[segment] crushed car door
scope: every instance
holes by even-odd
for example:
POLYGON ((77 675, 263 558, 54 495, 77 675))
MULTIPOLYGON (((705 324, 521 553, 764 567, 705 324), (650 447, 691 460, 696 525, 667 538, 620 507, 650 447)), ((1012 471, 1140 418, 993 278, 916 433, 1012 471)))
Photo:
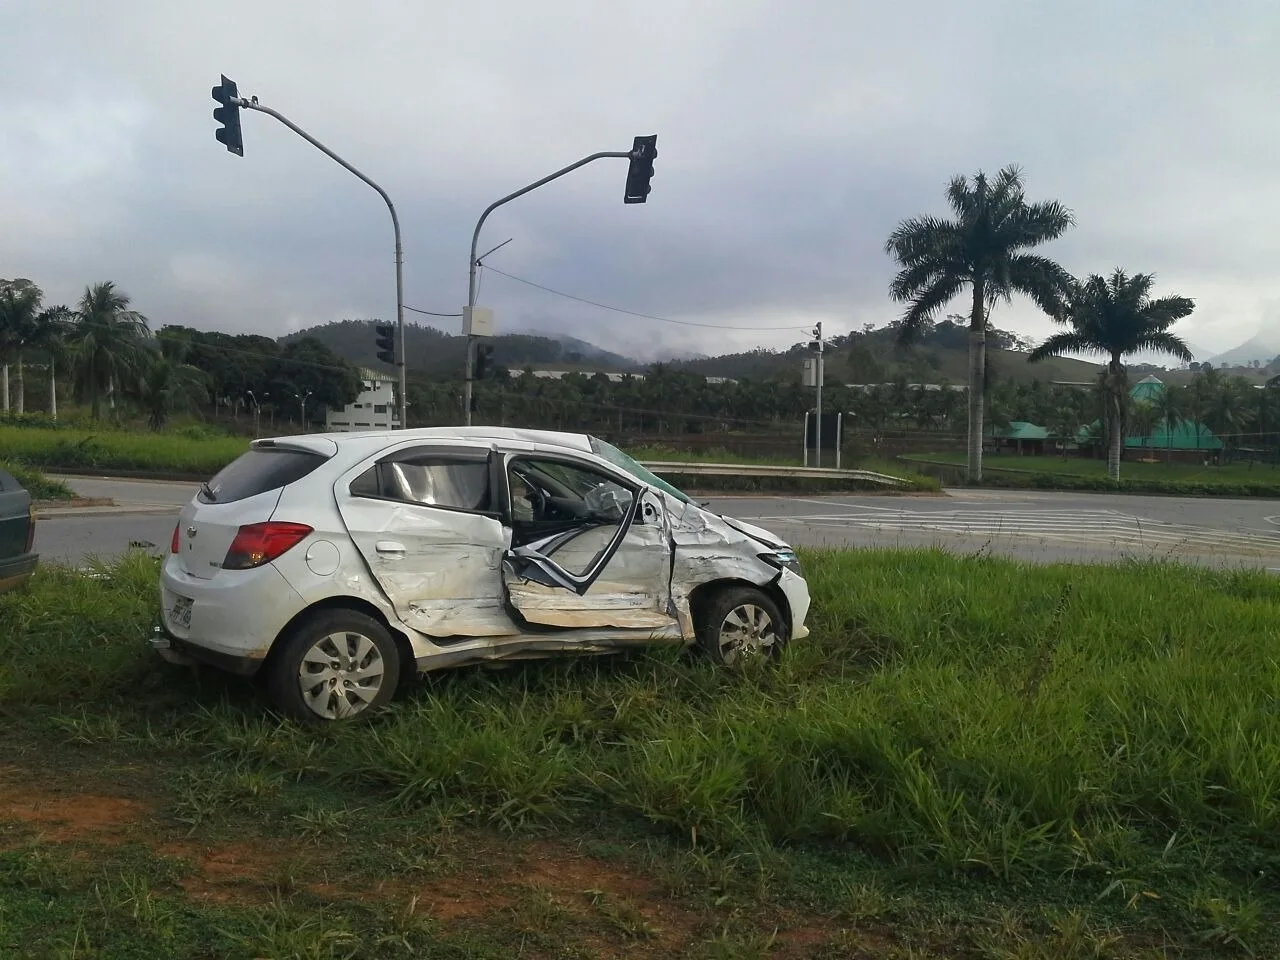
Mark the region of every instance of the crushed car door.
POLYGON ((511 531, 511 545, 501 568, 508 603, 525 622, 548 627, 646 629, 666 628, 677 622, 670 602, 671 546, 669 526, 662 498, 648 489, 627 482, 592 465, 564 458, 539 455, 510 457, 506 469, 507 518, 511 531))
POLYGON ((496 458, 483 448, 450 448, 416 445, 394 453, 340 481, 335 491, 342 518, 368 567, 404 624, 434 638, 501 636, 520 632, 505 611, 499 567, 510 538, 494 506, 499 500, 494 491, 501 474, 496 458))

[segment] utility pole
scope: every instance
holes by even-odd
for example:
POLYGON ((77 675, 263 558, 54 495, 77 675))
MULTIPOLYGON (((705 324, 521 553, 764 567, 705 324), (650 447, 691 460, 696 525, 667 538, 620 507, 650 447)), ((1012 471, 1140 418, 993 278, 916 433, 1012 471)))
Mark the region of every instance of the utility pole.
POLYGON ((812 384, 816 389, 816 434, 814 439, 815 453, 815 466, 821 466, 822 431, 822 393, 824 378, 824 343, 822 329, 822 322, 818 320, 812 333, 813 339, 809 344, 809 348, 815 355, 812 361, 807 361, 806 366, 811 362, 812 378, 812 384))
MULTIPOLYGON (((256 439, 260 434, 260 403, 253 390, 247 390, 246 392, 253 402, 254 406, 254 434, 256 439)), ((264 394, 265 399, 269 394, 264 394)))
POLYGON ((657 155, 656 145, 657 135, 634 138, 632 150, 625 152, 600 152, 587 156, 492 203, 482 213, 473 232, 469 262, 468 300, 463 323, 466 339, 463 407, 464 413, 464 424, 470 426, 472 421, 471 409, 475 355, 475 335, 472 331, 472 319, 476 316, 477 269, 480 259, 476 254, 480 232, 488 216, 499 207, 587 164, 604 158, 622 158, 631 160, 624 196, 624 203, 644 203, 650 190, 649 181, 653 175, 653 162, 657 155))
POLYGON ((307 390, 305 394, 294 394, 300 403, 300 408, 301 426, 304 433, 306 432, 306 427, 305 412, 307 399, 311 396, 313 391, 307 390))
POLYGON ((273 117, 376 191, 384 201, 389 211, 393 225, 397 313, 397 324, 400 353, 397 364, 399 375, 399 412, 401 428, 406 428, 407 385, 402 271, 403 255, 401 232, 397 213, 387 192, 374 181, 305 131, 278 112, 260 104, 256 96, 247 99, 239 97, 236 83, 222 75, 220 85, 213 88, 212 97, 223 106, 214 109, 214 117, 223 127, 215 132, 215 138, 226 146, 229 152, 243 157, 243 143, 239 112, 240 108, 261 112, 273 117))

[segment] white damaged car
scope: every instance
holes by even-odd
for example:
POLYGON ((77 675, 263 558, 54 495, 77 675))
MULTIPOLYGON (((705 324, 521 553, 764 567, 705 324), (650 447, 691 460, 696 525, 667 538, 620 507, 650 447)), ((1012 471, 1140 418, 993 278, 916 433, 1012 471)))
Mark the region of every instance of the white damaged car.
POLYGON ((160 578, 161 617, 150 643, 171 662, 204 662, 248 677, 262 672, 279 709, 301 721, 333 721, 362 715, 388 701, 405 675, 474 662, 613 651, 646 643, 697 644, 720 664, 777 652, 787 641, 805 637, 810 594, 791 547, 760 528, 710 513, 608 443, 587 435, 489 427, 311 435, 261 440, 207 483, 181 513, 160 578))

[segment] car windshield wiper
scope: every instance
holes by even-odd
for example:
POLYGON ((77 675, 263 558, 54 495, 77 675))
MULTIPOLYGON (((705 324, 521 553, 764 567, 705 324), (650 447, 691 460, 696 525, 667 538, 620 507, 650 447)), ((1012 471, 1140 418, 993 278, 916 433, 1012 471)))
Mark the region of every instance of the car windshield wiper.
POLYGON ((211 502, 217 502, 217 497, 207 481, 202 481, 200 488, 201 493, 211 502))

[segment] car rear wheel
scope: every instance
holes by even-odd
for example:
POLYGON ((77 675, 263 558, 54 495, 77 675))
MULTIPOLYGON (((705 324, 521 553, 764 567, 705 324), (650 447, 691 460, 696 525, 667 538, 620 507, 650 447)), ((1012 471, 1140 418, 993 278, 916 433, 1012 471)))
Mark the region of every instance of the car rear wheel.
POLYGON ((748 660, 778 656, 787 639, 787 625, 776 602, 763 591, 750 587, 732 587, 719 592, 704 606, 697 629, 698 640, 701 647, 715 662, 727 666, 734 666, 748 660))
POLYGON ((309 618, 292 630, 273 662, 268 680, 269 692, 277 708, 294 719, 306 723, 344 721, 367 716, 392 698, 400 678, 400 654, 387 628, 369 615, 349 610, 325 610, 309 618))

